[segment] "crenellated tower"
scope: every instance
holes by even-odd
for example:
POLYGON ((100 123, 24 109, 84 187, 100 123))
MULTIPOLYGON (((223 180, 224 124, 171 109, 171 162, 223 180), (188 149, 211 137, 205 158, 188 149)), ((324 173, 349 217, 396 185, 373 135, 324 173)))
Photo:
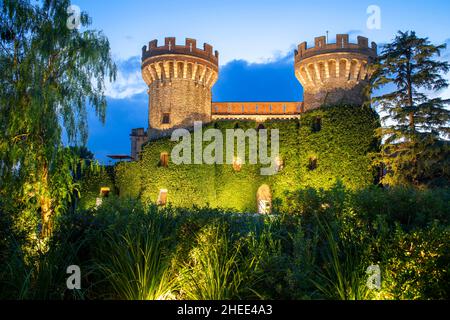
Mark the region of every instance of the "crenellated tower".
POLYGON ((311 110, 327 104, 337 104, 341 103, 356 104, 361 104, 365 101, 364 88, 367 84, 371 72, 370 66, 377 55, 377 45, 372 41, 370 48, 367 38, 359 36, 356 44, 349 42, 349 36, 346 34, 338 34, 336 37, 336 43, 328 43, 325 36, 315 38, 315 46, 309 49, 306 42, 301 43, 295 53, 295 73, 297 78, 304 88, 304 106, 305 110, 311 110))
POLYGON ((177 45, 175 37, 167 37, 163 46, 158 47, 157 40, 151 41, 148 47, 144 46, 142 52, 142 75, 149 88, 149 130, 148 135, 150 140, 169 134, 173 129, 191 127, 195 121, 211 122, 211 101, 212 95, 211 90, 218 78, 218 62, 219 56, 218 51, 213 52, 213 47, 205 43, 202 49, 197 48, 196 40, 187 38, 184 45, 177 45))

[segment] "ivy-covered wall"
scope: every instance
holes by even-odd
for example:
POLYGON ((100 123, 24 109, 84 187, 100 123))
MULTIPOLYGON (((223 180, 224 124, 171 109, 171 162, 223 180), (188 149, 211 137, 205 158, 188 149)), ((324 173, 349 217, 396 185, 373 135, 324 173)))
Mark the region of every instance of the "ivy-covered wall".
MULTIPOLYGON (((256 212, 256 192, 261 185, 266 184, 271 188, 273 199, 283 200, 286 191, 293 191, 303 187, 310 187, 328 189, 339 181, 351 189, 358 189, 374 183, 376 173, 371 167, 369 153, 377 149, 378 142, 374 137, 374 131, 379 125, 379 119, 375 112, 367 107, 343 106, 329 106, 303 114, 300 120, 272 121, 263 124, 266 129, 278 129, 280 137, 280 155, 284 163, 283 170, 274 176, 261 176, 260 171, 261 165, 250 165, 247 158, 240 172, 234 171, 233 166, 225 164, 205 165, 176 165, 170 161, 168 167, 160 166, 160 153, 165 152, 170 154, 176 143, 166 139, 155 140, 145 146, 140 162, 122 163, 116 166, 116 186, 120 196, 133 197, 140 197, 145 201, 156 202, 160 189, 168 189, 168 202, 176 206, 189 207, 193 205, 229 208, 242 212, 256 212)), ((252 121, 219 121, 208 125, 204 129, 212 127, 219 129, 225 134, 226 129, 240 128, 244 130, 251 128, 256 128, 260 125, 252 121)), ((203 142, 205 147, 212 142, 203 142)))
POLYGON ((380 125, 378 115, 368 107, 324 107, 306 114, 302 118, 299 134, 300 143, 299 156, 295 158, 300 161, 297 173, 299 177, 301 186, 328 189, 339 180, 350 189, 359 189, 374 182, 377 173, 371 167, 371 161, 368 153, 378 150, 379 142, 374 136, 374 131, 380 125), (308 170, 309 158, 317 158, 317 170, 308 170), (314 133, 314 126, 317 118, 321 118, 321 130, 314 133))
MULTIPOLYGON (((80 186, 80 197, 78 203, 78 207, 82 209, 87 209, 95 207, 97 198, 100 197, 100 191, 102 187, 109 188, 113 194, 115 191, 115 171, 114 167, 110 166, 105 167, 99 167, 94 170, 88 171, 83 177, 80 186)), ((140 181, 135 181, 135 185, 139 187, 140 181)))

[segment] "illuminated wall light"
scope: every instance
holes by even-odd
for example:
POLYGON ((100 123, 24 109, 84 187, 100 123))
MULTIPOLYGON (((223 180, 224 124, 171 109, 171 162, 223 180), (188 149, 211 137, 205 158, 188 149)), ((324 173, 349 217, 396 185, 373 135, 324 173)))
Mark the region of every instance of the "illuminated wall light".
POLYGON ((272 194, 269 186, 265 184, 259 187, 256 195, 257 201, 257 207, 258 205, 257 212, 260 214, 266 215, 271 214, 272 210, 272 194))
POLYGON ((165 206, 167 203, 168 190, 166 189, 160 189, 159 194, 157 201, 157 205, 160 206, 165 206))
POLYGON ((108 187, 101 187, 100 192, 101 197, 108 197, 111 191, 112 190, 108 187))
POLYGON ((162 167, 163 167, 167 168, 169 163, 169 153, 165 152, 162 152, 160 155, 160 159, 159 166, 162 167))
POLYGON ((241 171, 243 162, 239 157, 234 157, 233 162, 233 169, 238 172, 241 171))
POLYGON ((278 155, 275 159, 275 171, 278 172, 282 171, 284 167, 284 163, 283 159, 279 156, 278 155))
POLYGON ((96 202, 95 207, 96 208, 100 207, 103 203, 103 198, 108 198, 111 191, 112 190, 108 187, 101 187, 100 190, 100 196, 96 198, 96 202))

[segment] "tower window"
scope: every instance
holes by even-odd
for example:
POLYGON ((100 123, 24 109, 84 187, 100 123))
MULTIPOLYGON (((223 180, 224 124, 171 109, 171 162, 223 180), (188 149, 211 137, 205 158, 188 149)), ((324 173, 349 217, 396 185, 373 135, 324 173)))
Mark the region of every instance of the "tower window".
POLYGON ((170 124, 170 113, 164 113, 162 119, 162 124, 170 124))
POLYGON ((164 168, 168 167, 169 161, 169 154, 166 152, 164 152, 160 154, 160 159, 159 166, 162 167, 166 167, 164 168))
POLYGON ((309 171, 313 171, 316 170, 318 165, 318 161, 316 157, 310 157, 309 160, 308 169, 309 171))
POLYGON ((157 201, 157 205, 160 206, 165 206, 167 204, 167 200, 168 190, 166 189, 160 189, 159 194, 157 201))
POLYGON ((319 117, 315 117, 317 118, 314 118, 312 125, 312 130, 313 132, 317 132, 321 131, 322 127, 322 119, 319 117))

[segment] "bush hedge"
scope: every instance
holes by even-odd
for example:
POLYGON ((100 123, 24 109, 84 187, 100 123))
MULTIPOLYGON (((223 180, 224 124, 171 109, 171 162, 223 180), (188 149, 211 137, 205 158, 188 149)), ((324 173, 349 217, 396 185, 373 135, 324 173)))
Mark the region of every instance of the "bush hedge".
POLYGON ((440 189, 433 192, 408 188, 348 190, 338 184, 327 190, 304 189, 293 192, 287 196, 290 202, 289 211, 277 216, 240 214, 220 209, 160 207, 144 204, 140 201, 113 197, 108 199, 97 209, 64 214, 58 220, 47 251, 28 257, 12 241, 8 245, 8 259, 0 267, 0 298, 5 299, 240 299, 448 299, 450 295, 448 267, 450 262, 449 189, 440 189), (68 290, 66 286, 66 267, 73 264, 80 265, 82 272, 82 290, 68 290), (366 271, 369 266, 378 266, 381 271, 381 285, 379 289, 368 288, 366 271), (401 209, 396 213, 393 200, 399 202, 401 209))

